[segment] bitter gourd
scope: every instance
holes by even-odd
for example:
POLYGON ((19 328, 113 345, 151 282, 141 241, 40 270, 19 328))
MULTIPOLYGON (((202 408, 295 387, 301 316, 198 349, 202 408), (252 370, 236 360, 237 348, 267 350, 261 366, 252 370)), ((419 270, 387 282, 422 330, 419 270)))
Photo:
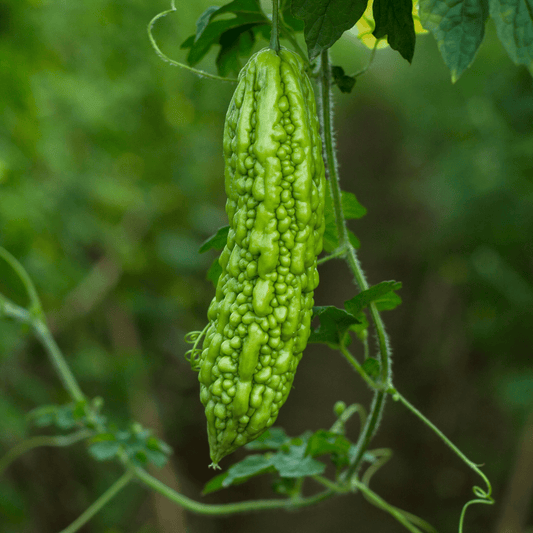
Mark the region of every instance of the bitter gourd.
POLYGON ((227 111, 223 141, 225 168, 226 209, 230 226, 227 243, 219 259, 222 270, 208 313, 209 324, 205 336, 199 362, 200 397, 205 409, 212 466, 216 466, 222 458, 258 436, 274 422, 291 389, 296 368, 309 337, 314 291, 318 283, 317 256, 321 251, 324 230, 325 174, 314 93, 302 60, 297 54, 283 48, 278 52, 265 48, 251 57, 239 75, 239 82, 227 111))

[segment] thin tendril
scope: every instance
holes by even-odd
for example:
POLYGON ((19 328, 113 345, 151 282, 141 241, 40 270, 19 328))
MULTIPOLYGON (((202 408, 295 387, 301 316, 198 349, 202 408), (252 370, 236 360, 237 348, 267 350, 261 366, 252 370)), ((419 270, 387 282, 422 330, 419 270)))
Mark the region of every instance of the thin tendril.
POLYGON ((155 16, 149 23, 147 28, 149 40, 157 55, 164 61, 172 65, 191 71, 199 76, 220 81, 237 83, 235 82, 239 81, 235 78, 228 78, 215 75, 209 73, 189 66, 183 63, 171 59, 162 52, 158 46, 153 36, 152 31, 154 24, 160 19, 173 12, 177 11, 173 1, 171 4, 171 9, 162 12, 155 16))

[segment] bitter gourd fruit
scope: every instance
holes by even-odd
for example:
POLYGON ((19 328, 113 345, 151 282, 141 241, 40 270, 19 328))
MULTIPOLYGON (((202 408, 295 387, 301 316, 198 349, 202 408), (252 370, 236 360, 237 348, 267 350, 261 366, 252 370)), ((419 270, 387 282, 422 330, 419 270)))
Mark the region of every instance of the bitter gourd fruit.
POLYGON ((226 115, 223 140, 225 167, 226 210, 230 227, 226 245, 219 259, 222 270, 208 313, 209 322, 199 360, 200 397, 205 409, 212 466, 216 467, 221 458, 256 438, 274 422, 291 389, 295 372, 310 334, 314 290, 318 284, 317 255, 321 252, 324 229, 325 174, 313 88, 305 72, 303 60, 295 53, 282 48, 279 52, 266 48, 253 55, 239 74, 239 81, 226 115))

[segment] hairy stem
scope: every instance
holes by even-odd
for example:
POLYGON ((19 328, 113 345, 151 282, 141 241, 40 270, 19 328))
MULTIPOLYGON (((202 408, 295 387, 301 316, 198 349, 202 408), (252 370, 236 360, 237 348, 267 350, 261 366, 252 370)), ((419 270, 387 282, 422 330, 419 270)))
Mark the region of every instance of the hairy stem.
MULTIPOLYGON (((335 216, 340 248, 346 250, 346 260, 357 285, 361 291, 367 290, 369 286, 356 255, 356 251, 350 243, 342 206, 342 200, 339 176, 333 137, 333 126, 331 118, 333 114, 333 104, 331 96, 331 77, 329 55, 327 49, 321 53, 321 75, 319 79, 320 91, 320 106, 326 167, 328 175, 335 216)), ((385 391, 376 390, 370 413, 357 445, 358 451, 346 474, 346 481, 356 472, 367 448, 379 425, 385 404, 385 391)), ((371 316, 377 335, 381 365, 380 379, 385 388, 390 384, 390 353, 384 326, 375 304, 371 302, 370 307, 371 316)))

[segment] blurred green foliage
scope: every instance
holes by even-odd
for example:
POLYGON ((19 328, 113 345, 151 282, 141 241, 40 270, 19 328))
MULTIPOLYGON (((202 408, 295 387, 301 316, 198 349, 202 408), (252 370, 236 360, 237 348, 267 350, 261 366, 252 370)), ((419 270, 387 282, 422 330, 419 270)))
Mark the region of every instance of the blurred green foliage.
MULTIPOLYGON (((204 417, 198 395, 197 378, 184 359, 186 331, 202 328, 213 289, 205 277, 215 253, 197 254, 201 243, 227 221, 224 213, 222 127, 233 86, 201 79, 163 63, 154 55, 146 35, 146 24, 167 2, 94 0, 88 3, 21 0, 0 3, 0 243, 21 261, 34 279, 56 337, 86 394, 105 398, 105 413, 120 426, 137 419, 174 448, 173 474, 185 492, 195 498, 210 477, 204 417)), ((526 69, 514 66, 498 43, 492 24, 474 65, 454 86, 430 36, 419 37, 412 67, 390 50, 380 51, 373 66, 348 97, 336 92, 338 139, 344 188, 356 194, 369 214, 350 223, 361 242, 361 258, 372 285, 386 279, 401 279, 403 306, 385 315, 395 356, 395 385, 457 443, 493 480, 499 505, 472 511, 468 532, 488 532, 501 515, 520 437, 533 404, 533 372, 531 362, 533 298, 533 83, 526 69)), ((95 465, 82 444, 68 450, 35 449, 12 465, 0 481, 0 532, 57 532, 71 522, 119 476, 119 467, 95 465)), ((443 531, 455 529, 460 508, 470 494, 472 479, 439 442, 398 406, 390 404, 375 444, 393 448, 396 455, 373 482, 384 498, 423 517, 443 531)), ((0 454, 37 429, 26 424, 25 414, 38 405, 69 402, 43 351, 23 327, 0 320, 0 454)), ((330 426, 334 401, 368 401, 368 392, 357 377, 347 373, 340 358, 321 346, 308 348, 291 396, 278 421, 291 434, 330 426)), ((352 529, 357 520, 359 532, 402 531, 397 524, 355 496, 296 515, 268 514, 231 519, 232 531, 295 530, 352 529)), ((146 490, 133 485, 81 530, 87 532, 165 532, 146 490)), ((154 33, 169 57, 184 58, 179 46, 194 30, 195 20, 211 2, 180 2, 179 14, 160 21, 154 33)), ((338 305, 355 294, 343 266, 332 262, 323 265, 316 305, 338 305)), ((349 39, 334 46, 334 59, 348 74, 364 65, 369 52, 349 39)), ((0 263, 0 291, 23 304, 23 289, 6 266, 0 263)), ((219 531, 228 521, 188 517, 189 531, 219 531)), ((253 485, 211 498, 269 496, 269 486, 253 485)), ((212 70, 216 49, 199 66, 212 70)))

